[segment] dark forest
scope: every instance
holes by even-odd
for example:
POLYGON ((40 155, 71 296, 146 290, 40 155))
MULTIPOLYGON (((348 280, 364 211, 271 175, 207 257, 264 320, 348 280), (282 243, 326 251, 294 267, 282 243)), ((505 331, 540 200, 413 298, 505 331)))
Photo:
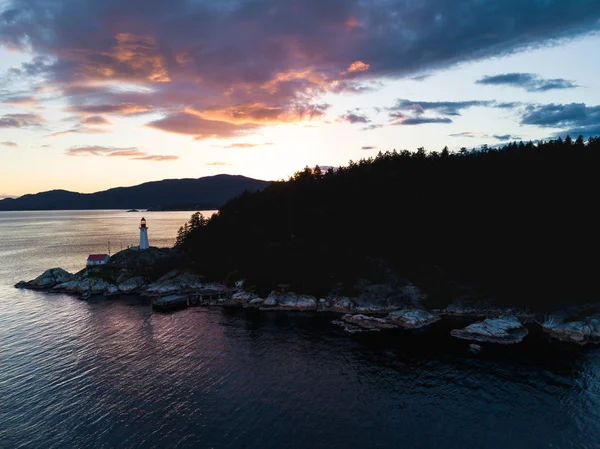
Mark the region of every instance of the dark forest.
POLYGON ((244 278, 248 287, 263 295, 279 284, 288 284, 293 292, 326 295, 334 291, 352 296, 358 282, 382 283, 391 272, 420 286, 432 302, 444 303, 460 296, 491 298, 501 303, 541 309, 559 303, 575 303, 597 299, 599 221, 597 217, 600 150, 600 137, 573 140, 569 138, 537 143, 512 143, 500 148, 483 147, 471 150, 428 152, 423 149, 385 152, 336 169, 305 168, 286 181, 275 182, 260 192, 247 192, 227 202, 209 221, 197 213, 179 231, 177 245, 190 254, 196 270, 214 280, 230 281, 244 278))

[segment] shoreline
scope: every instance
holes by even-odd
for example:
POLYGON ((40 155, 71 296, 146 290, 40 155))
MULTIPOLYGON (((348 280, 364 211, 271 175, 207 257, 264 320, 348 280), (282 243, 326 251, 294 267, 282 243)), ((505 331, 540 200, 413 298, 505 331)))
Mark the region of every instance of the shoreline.
POLYGON ((569 321, 563 312, 558 311, 552 314, 535 313, 515 308, 498 308, 456 301, 446 307, 427 310, 421 303, 423 296, 418 288, 411 284, 396 289, 393 293, 404 299, 397 303, 340 296, 317 297, 285 291, 273 291, 265 298, 243 290, 243 281, 238 281, 234 289, 221 284, 208 282, 201 276, 181 270, 171 270, 151 283, 130 268, 124 267, 126 274, 112 267, 112 279, 105 273, 81 271, 75 275, 58 268, 50 269, 32 281, 16 283, 14 287, 54 293, 68 294, 83 300, 93 297, 111 299, 124 295, 146 297, 154 304, 158 299, 170 296, 179 298, 183 305, 174 309, 198 306, 235 306, 263 311, 299 311, 334 314, 336 318, 331 322, 350 334, 376 332, 398 329, 410 330, 424 328, 444 319, 459 318, 469 320, 469 324, 464 328, 451 330, 450 335, 471 343, 471 351, 481 351, 480 343, 491 344, 514 344, 522 342, 528 335, 527 326, 534 325, 554 339, 583 345, 600 343, 600 312, 569 321), (199 299, 192 304, 188 298, 193 296, 199 299))

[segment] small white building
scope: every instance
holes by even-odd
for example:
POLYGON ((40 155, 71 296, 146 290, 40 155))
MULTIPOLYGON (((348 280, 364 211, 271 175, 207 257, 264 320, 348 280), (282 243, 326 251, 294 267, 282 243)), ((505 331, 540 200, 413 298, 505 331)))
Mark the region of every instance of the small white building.
POLYGON ((109 260, 110 258, 108 254, 91 254, 93 255, 89 255, 87 261, 86 266, 95 266, 102 265, 106 264, 109 260))

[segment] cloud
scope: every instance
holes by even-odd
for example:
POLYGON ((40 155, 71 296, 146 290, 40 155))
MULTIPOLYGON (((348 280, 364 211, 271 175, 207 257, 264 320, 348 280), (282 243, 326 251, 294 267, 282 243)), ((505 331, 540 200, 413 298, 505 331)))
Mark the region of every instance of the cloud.
POLYGON ((428 111, 432 111, 445 116, 460 116, 462 110, 474 107, 481 107, 494 105, 496 103, 492 101, 459 101, 455 102, 445 101, 436 102, 424 101, 414 101, 406 99, 400 99, 388 110, 395 111, 403 111, 412 113, 418 115, 422 114, 428 111))
MULTIPOLYGON (((346 0, 305 0, 301 2, 284 2, 280 0, 166 1, 125 2, 120 0, 13 0, 0 17, 0 43, 9 48, 20 49, 35 57, 9 72, 38 86, 51 86, 69 103, 69 110, 84 115, 130 115, 158 112, 166 117, 148 125, 168 133, 196 127, 200 132, 184 132, 199 138, 233 136, 258 130, 257 126, 320 119, 324 112, 320 102, 326 94, 359 93, 377 86, 377 80, 407 78, 462 63, 508 54, 596 31, 600 17, 600 1, 571 0, 566 7, 564 2, 504 0, 491 1, 469 0, 376 1, 346 0), (227 124, 203 123, 185 127, 179 122, 192 111, 202 119, 227 124), (126 84, 140 89, 118 89, 126 84)), ((449 108, 422 122, 448 117, 461 111, 449 108)))
POLYGON ((10 141, 5 141, 0 143, 1 145, 9 147, 14 148, 18 147, 18 144, 14 142, 10 141))
POLYGON ((133 157, 132 160, 157 161, 171 161, 178 160, 180 156, 172 155, 149 155, 147 156, 133 157))
POLYGON ((37 100, 33 96, 27 95, 22 96, 17 96, 3 97, 1 101, 6 104, 13 106, 27 107, 35 104, 37 100))
POLYGON ((349 65, 347 69, 341 72, 342 75, 347 75, 352 73, 365 72, 369 70, 370 68, 370 64, 365 63, 362 61, 356 61, 349 65))
POLYGON ((433 124, 444 124, 453 123, 452 119, 445 117, 409 117, 395 122, 394 121, 393 125, 412 125, 433 124))
POLYGON ((112 123, 107 119, 101 116, 97 115, 93 116, 90 116, 83 119, 82 118, 81 124, 84 125, 93 125, 91 126, 100 125, 111 125, 112 123))
POLYGON ((342 122, 346 122, 352 124, 360 123, 365 124, 369 123, 372 121, 365 115, 348 112, 347 114, 343 115, 338 118, 338 121, 342 122))
POLYGON ((544 127, 556 127, 579 126, 600 123, 600 106, 590 107, 583 103, 572 103, 570 104, 559 104, 531 105, 527 106, 521 118, 521 124, 526 125, 532 125, 544 127))
POLYGON ((582 135, 585 137, 595 136, 600 134, 600 106, 588 106, 583 103, 572 103, 566 104, 527 105, 521 110, 520 124, 536 126, 543 128, 562 128, 562 131, 554 133, 554 136, 561 136, 569 134, 575 136, 582 135))
POLYGON ((387 108, 392 125, 411 125, 434 124, 444 124, 453 123, 453 120, 448 117, 460 116, 462 111, 474 107, 482 107, 495 105, 495 101, 441 101, 437 102, 425 101, 416 101, 405 99, 398 99, 393 106, 387 108), (427 116, 427 112, 437 114, 434 116, 427 116))
POLYGON ((129 102, 117 104, 76 105, 66 108, 67 112, 75 112, 83 114, 91 114, 95 115, 100 114, 129 115, 135 115, 153 112, 153 106, 146 104, 137 104, 129 102))
POLYGON ((378 129, 383 127, 385 125, 379 124, 371 124, 367 126, 362 128, 363 131, 366 131, 378 129))
POLYGON ((362 145, 361 150, 373 150, 377 148, 376 146, 363 146, 362 145))
POLYGON ((49 137, 53 138, 71 134, 104 134, 109 132, 104 129, 100 129, 92 127, 80 126, 75 127, 67 130, 54 132, 50 134, 43 136, 45 137, 49 137))
POLYGON ((0 117, 0 128, 22 128, 37 127, 41 125, 46 120, 41 115, 28 113, 23 113, 19 114, 6 114, 0 117))
POLYGON ((521 137, 509 134, 504 134, 506 135, 493 135, 492 137, 496 139, 501 141, 516 140, 521 140, 521 137))
POLYGON ((451 134, 448 136, 453 137, 458 137, 477 138, 485 138, 490 137, 486 134, 481 132, 463 132, 459 133, 451 134))
POLYGON ((504 74, 489 76, 485 76, 476 82, 479 84, 490 85, 505 85, 523 88, 530 92, 545 92, 550 90, 567 89, 580 87, 572 81, 560 78, 556 79, 545 79, 531 73, 508 73, 504 74))
POLYGON ((223 121, 208 120, 200 118, 196 115, 187 113, 175 113, 158 120, 151 122, 146 125, 151 128, 171 133, 195 136, 195 140, 200 140, 212 138, 227 138, 238 137, 250 131, 258 128, 259 126, 255 124, 241 124, 237 125, 223 121))
POLYGON ((146 152, 142 151, 135 147, 129 147, 123 148, 115 147, 93 146, 81 146, 79 147, 72 147, 65 152, 66 156, 87 156, 110 157, 125 157, 131 160, 162 161, 170 161, 178 159, 180 158, 178 156, 166 155, 151 155, 146 152))
POLYGON ((252 148, 256 147, 269 146, 273 145, 273 143, 270 143, 266 142, 268 143, 235 143, 228 145, 222 146, 223 148, 232 149, 241 149, 252 148))
POLYGON ((141 152, 135 147, 122 148, 98 146, 83 146, 79 147, 72 147, 65 152, 69 156, 135 156, 144 155, 145 153, 141 152))
POLYGON ((204 164, 207 166, 230 166, 231 164, 225 162, 221 162, 215 161, 217 162, 212 162, 204 164))

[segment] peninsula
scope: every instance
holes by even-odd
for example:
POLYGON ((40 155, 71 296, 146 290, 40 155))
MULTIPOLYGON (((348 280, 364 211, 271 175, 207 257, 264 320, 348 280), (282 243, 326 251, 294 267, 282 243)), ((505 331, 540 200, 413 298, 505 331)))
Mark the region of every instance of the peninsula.
POLYGON ((469 315, 477 321, 451 334, 457 338, 480 342, 515 343, 526 337, 531 323, 539 323, 553 337, 582 344, 600 342, 600 312, 595 282, 598 264, 590 264, 586 253, 598 249, 593 207, 596 198, 595 173, 600 157, 600 138, 580 139, 560 139, 538 144, 520 142, 497 148, 433 152, 388 152, 336 169, 307 168, 285 182, 274 182, 260 192, 246 192, 230 200, 209 221, 197 212, 179 231, 176 248, 121 252, 113 256, 100 273, 68 273, 50 270, 34 281, 18 283, 18 287, 41 288, 85 294, 190 294, 202 288, 239 290, 225 298, 213 300, 210 304, 235 304, 270 309, 299 309, 343 313, 335 322, 351 332, 416 327, 432 324, 442 316, 469 315))

